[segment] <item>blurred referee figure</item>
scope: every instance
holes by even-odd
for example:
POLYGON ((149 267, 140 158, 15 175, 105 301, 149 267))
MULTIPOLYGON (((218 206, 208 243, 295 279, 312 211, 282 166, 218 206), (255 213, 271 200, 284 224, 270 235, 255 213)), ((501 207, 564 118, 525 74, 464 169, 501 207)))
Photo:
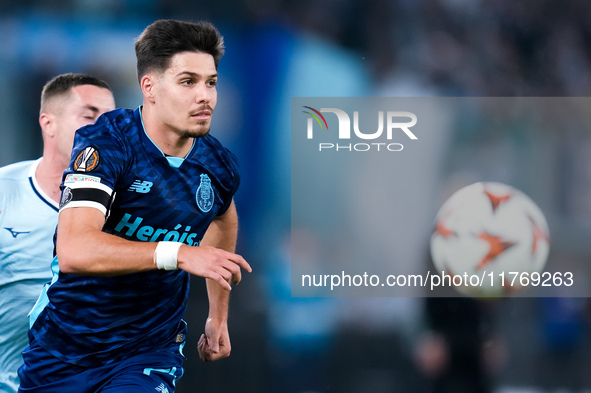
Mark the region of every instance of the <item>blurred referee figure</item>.
POLYGON ((27 332, 28 328, 27 315, 35 303, 44 284, 51 279, 50 261, 53 253, 53 238, 58 216, 58 206, 62 176, 69 163, 75 131, 80 127, 94 122, 101 113, 115 109, 114 99, 106 83, 94 77, 80 74, 63 74, 52 79, 43 87, 39 119, 43 140, 43 156, 36 160, 19 162, 0 168, 0 392, 16 392, 18 387, 17 369, 22 363, 21 351, 28 345, 27 332))
POLYGON ((209 313, 198 347, 200 357, 206 362, 230 355, 230 343, 227 325, 229 292, 241 279, 241 268, 251 272, 249 264, 235 252, 238 218, 232 198, 240 183, 236 157, 208 133, 216 101, 217 65, 224 52, 223 39, 214 26, 207 22, 191 23, 162 19, 148 26, 136 41, 137 72, 144 103, 135 110, 119 109, 106 113, 95 124, 78 130, 69 167, 64 174, 56 243, 57 257, 52 261, 53 279, 45 287, 30 316, 30 344, 23 352, 24 364, 19 370, 21 392, 174 392, 176 382, 183 374, 183 350, 187 325, 182 319, 185 312, 191 274, 207 278, 209 313))

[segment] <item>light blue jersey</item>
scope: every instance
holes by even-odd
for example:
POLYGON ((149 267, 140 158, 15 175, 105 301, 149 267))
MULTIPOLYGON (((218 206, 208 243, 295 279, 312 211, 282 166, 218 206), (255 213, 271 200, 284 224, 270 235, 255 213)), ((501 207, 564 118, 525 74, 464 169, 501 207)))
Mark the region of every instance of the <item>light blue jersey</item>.
POLYGON ((18 387, 17 369, 23 362, 21 352, 28 344, 28 320, 27 315, 35 303, 44 284, 51 279, 50 261, 53 254, 53 238, 58 216, 58 204, 47 196, 38 185, 34 175, 40 159, 35 161, 24 161, 0 168, 0 393, 16 392, 18 387))

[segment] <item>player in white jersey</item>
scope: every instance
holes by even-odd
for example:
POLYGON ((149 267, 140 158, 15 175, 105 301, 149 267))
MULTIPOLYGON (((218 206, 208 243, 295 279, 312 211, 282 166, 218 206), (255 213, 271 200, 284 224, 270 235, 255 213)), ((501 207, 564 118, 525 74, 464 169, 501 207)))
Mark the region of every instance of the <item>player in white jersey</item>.
POLYGON ((16 392, 18 387, 17 369, 22 363, 21 351, 27 346, 28 314, 38 297, 44 283, 51 279, 50 259, 53 253, 53 238, 58 216, 59 189, 64 170, 69 163, 75 131, 82 126, 93 123, 100 114, 115 108, 113 96, 107 84, 94 77, 81 74, 62 74, 49 81, 43 88, 39 121, 44 143, 43 156, 36 160, 20 162, 0 168, 0 393, 16 392))

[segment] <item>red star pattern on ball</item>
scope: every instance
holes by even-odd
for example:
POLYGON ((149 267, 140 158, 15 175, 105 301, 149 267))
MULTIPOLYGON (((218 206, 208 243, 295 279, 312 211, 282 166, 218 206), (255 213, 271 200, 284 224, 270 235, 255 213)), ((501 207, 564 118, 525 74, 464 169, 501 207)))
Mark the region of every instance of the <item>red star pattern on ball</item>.
POLYGON ((489 243, 490 248, 488 252, 479 263, 476 268, 478 270, 483 268, 505 251, 515 245, 517 243, 507 241, 503 241, 499 236, 491 235, 485 232, 483 232, 477 237, 489 243))
POLYGON ((511 194, 501 195, 495 195, 490 192, 491 191, 484 190, 484 194, 489 198, 494 213, 497 209, 502 203, 507 201, 511 198, 511 194))

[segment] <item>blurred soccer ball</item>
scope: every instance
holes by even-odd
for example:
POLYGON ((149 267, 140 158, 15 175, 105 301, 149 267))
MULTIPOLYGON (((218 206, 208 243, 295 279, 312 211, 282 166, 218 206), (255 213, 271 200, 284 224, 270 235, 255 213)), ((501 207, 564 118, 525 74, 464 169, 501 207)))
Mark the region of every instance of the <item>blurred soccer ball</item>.
POLYGON ((539 279, 539 274, 545 265, 549 250, 549 232, 547 223, 543 214, 536 204, 522 192, 510 186, 500 183, 485 182, 472 184, 457 191, 443 205, 437 215, 435 229, 431 237, 431 254, 435 267, 442 273, 459 278, 451 285, 466 294, 479 297, 492 297, 505 295, 519 290, 525 286, 534 283, 529 278, 539 279))

